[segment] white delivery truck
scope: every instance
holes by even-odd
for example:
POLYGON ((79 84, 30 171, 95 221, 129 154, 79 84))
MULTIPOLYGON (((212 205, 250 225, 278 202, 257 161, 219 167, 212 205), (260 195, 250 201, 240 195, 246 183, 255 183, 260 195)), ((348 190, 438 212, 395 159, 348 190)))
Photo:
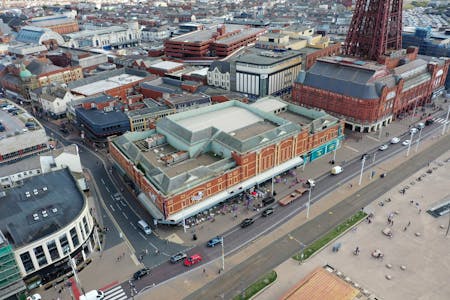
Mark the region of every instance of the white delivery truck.
POLYGON ((79 299, 80 300, 100 300, 104 299, 104 292, 99 290, 92 290, 80 296, 79 299))

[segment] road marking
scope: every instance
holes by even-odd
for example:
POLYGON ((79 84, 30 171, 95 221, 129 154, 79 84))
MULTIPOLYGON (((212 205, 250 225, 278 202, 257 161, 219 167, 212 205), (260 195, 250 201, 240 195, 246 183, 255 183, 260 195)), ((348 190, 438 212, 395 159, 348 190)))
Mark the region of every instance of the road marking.
POLYGON ((115 213, 115 209, 114 208, 111 204, 109 205, 113 212, 114 211, 115 213))
POLYGON ((128 220, 128 216, 124 213, 126 212, 122 212, 122 213, 127 220, 128 220))
POLYGON ((110 192, 109 188, 106 186, 105 187, 108 192, 110 192))
POLYGON ((140 232, 138 232, 141 236, 143 238, 146 240, 148 239, 140 232))
POLYGON ((122 205, 122 206, 126 207, 127 205, 125 202, 121 201, 120 201, 122 205))
POLYGON ((344 147, 349 149, 355 152, 359 153, 360 151, 359 150, 354 148, 347 145, 344 146, 344 147))
POLYGON ((367 135, 367 138, 369 138, 378 142, 380 141, 380 140, 371 136, 367 135))
POLYGON ((117 203, 116 204, 117 206, 120 211, 122 211, 122 210, 121 206, 117 203))
POLYGON ((131 226, 135 229, 137 229, 137 228, 132 221, 131 223, 130 221, 131 226))
POLYGON ((103 178, 101 178, 101 182, 105 185, 105 182, 103 178))

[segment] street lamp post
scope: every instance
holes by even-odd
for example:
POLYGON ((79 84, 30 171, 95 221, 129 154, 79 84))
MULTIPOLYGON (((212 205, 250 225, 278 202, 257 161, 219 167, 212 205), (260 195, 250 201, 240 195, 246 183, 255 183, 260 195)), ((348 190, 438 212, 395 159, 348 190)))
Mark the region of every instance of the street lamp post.
POLYGON ((414 130, 411 130, 410 135, 410 140, 407 151, 406 156, 407 158, 409 155, 409 154, 412 142, 413 142, 414 130))
POLYGON ((305 247, 307 246, 300 241, 294 237, 290 234, 288 234, 289 239, 296 241, 300 246, 301 251, 300 255, 300 259, 299 264, 302 264, 303 263, 304 251, 305 247))
POLYGON ((442 135, 444 135, 446 131, 447 125, 447 124, 449 121, 450 110, 450 106, 449 104, 446 117, 443 128, 442 135))
POLYGON ((272 177, 271 184, 271 195, 273 198, 274 194, 274 177, 272 177))
POLYGON ((225 269, 225 260, 224 245, 224 239, 222 235, 221 239, 222 251, 222 271, 226 270, 225 269))
POLYGON ((182 210, 183 227, 184 233, 186 233, 186 224, 184 212, 185 205, 184 207, 184 202, 181 203, 183 203, 182 210))
POLYGON ((421 126, 419 132, 418 140, 416 145, 415 152, 417 152, 419 147, 421 136, 422 131, 423 127, 424 126, 421 126))
POLYGON ((309 186, 308 199, 307 208, 307 212, 306 216, 307 220, 309 218, 309 214, 311 202, 311 195, 312 187, 310 184, 309 186))
POLYGON ((365 161, 366 160, 366 156, 364 155, 362 159, 361 171, 360 171, 359 186, 360 184, 361 186, 363 173, 365 161))

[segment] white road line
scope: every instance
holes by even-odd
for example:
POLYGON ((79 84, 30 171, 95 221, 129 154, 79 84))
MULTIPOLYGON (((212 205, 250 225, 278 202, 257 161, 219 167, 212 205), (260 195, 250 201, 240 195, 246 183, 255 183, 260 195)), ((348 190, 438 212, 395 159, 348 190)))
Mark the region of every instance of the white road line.
POLYGON ((108 192, 110 192, 109 188, 106 186, 105 187, 108 192))
POLYGON ((123 291, 118 295, 113 296, 115 297, 105 297, 104 300, 124 300, 128 299, 125 293, 123 291))
POLYGON ((132 221, 131 223, 130 221, 131 226, 135 229, 137 229, 137 228, 132 221))
POLYGON ((103 178, 101 178, 101 182, 105 185, 105 182, 103 178))
POLYGON ((113 288, 104 292, 106 297, 108 295, 109 295, 115 292, 115 291, 122 290, 122 286, 118 285, 119 286, 116 286, 113 288))
POLYGON ((349 149, 355 152, 359 153, 360 151, 359 150, 354 148, 347 145, 344 146, 344 147, 349 149))
POLYGON ((124 213, 126 212, 122 212, 123 216, 128 220, 128 216, 124 213))
POLYGON ((115 299, 120 298, 126 295, 125 294, 125 293, 121 287, 119 290, 115 290, 114 292, 107 295, 105 292, 105 299, 115 299))
POLYGON ((143 238, 146 240, 148 239, 140 232, 138 232, 141 236, 143 238))
POLYGON ((112 211, 116 212, 115 211, 114 207, 110 204, 110 208, 112 209, 112 211))

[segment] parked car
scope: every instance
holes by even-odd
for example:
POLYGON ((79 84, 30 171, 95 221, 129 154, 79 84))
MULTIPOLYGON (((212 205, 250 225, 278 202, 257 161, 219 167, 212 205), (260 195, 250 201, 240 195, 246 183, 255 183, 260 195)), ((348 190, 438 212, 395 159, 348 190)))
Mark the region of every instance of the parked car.
POLYGON ((29 296, 25 299, 30 300, 41 300, 42 298, 40 294, 34 294, 31 296, 29 296))
POLYGON ((261 215, 264 217, 266 217, 272 214, 273 214, 274 210, 273 208, 268 208, 264 210, 261 215))
POLYGON ((386 144, 385 144, 379 147, 380 152, 381 151, 387 150, 388 149, 388 145, 386 144))
POLYGON ((411 141, 408 139, 402 142, 403 147, 404 146, 408 146, 409 145, 411 141))
POLYGON ((244 228, 249 226, 254 223, 254 220, 251 218, 247 218, 243 220, 241 224, 241 228, 244 228))
POLYGON ((186 258, 185 257, 183 264, 186 266, 191 266, 198 263, 202 261, 202 256, 199 254, 195 254, 190 256, 186 258))
POLYGON ((419 123, 415 126, 419 129, 423 129, 425 126, 426 125, 422 122, 419 123))
POLYGON ((222 237, 218 236, 208 241, 207 246, 210 247, 214 247, 218 244, 221 244, 222 242, 222 237))
POLYGON ((400 142, 400 138, 396 137, 395 137, 391 139, 390 142, 392 144, 396 144, 400 142))
POLYGON ((150 269, 146 267, 144 268, 143 268, 134 273, 133 278, 134 280, 138 280, 147 275, 150 273, 150 269))
POLYGON ((418 132, 418 129, 414 127, 413 126, 410 130, 410 133, 415 134, 418 132))
POLYGON ((183 260, 187 257, 186 253, 180 252, 170 257, 170 262, 172 263, 176 263, 183 260))

